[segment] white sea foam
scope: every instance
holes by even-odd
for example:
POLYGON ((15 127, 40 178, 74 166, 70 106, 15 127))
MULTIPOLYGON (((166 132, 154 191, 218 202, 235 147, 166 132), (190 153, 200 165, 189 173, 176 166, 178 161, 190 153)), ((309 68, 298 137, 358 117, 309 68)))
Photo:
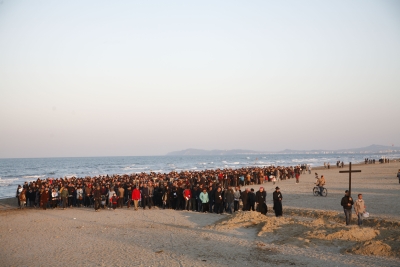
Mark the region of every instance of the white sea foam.
POLYGON ((45 177, 45 175, 32 175, 28 176, 24 176, 21 178, 30 179, 35 179, 43 177, 45 177))
POLYGON ((18 180, 18 178, 16 178, 4 179, 0 178, 0 187, 3 187, 10 186, 13 182, 18 180))

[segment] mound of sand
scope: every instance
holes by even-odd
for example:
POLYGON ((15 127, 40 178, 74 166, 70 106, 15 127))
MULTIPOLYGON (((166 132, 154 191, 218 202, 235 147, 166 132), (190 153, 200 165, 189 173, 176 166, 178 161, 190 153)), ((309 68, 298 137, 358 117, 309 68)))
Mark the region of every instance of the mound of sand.
POLYGON ((283 225, 294 222, 292 218, 278 217, 280 218, 275 217, 262 215, 261 213, 252 211, 248 211, 246 212, 240 212, 228 217, 222 219, 213 225, 209 226, 209 228, 220 229, 229 229, 253 227, 257 226, 261 226, 262 228, 258 235, 261 235, 264 233, 271 232, 279 228, 283 225))
POLYGON ((349 230, 339 230, 339 231, 328 234, 326 230, 322 230, 312 231, 308 232, 308 238, 312 238, 324 240, 335 240, 358 241, 364 241, 371 240, 381 233, 380 232, 379 230, 375 230, 371 228, 362 228, 354 227, 349 230))
POLYGON ((393 253, 390 246, 380 241, 368 241, 360 245, 358 245, 350 249, 346 250, 346 252, 355 254, 364 255, 385 256, 393 256, 393 253))

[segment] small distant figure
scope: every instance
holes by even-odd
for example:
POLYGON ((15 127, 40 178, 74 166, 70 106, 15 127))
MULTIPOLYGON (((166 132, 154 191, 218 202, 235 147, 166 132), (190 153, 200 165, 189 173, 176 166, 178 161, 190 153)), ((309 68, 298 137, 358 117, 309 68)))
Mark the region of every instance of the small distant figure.
POLYGON ((308 174, 311 174, 312 168, 310 164, 309 167, 307 168, 309 168, 308 172, 310 173, 308 174))
POLYGON ((324 168, 327 168, 327 165, 325 161, 324 164, 324 168))
POLYGON ((397 175, 398 180, 399 178, 399 185, 400 183, 400 170, 399 168, 397 175))
POLYGON ((274 204, 273 208, 275 212, 276 217, 282 216, 283 212, 282 203, 282 194, 279 187, 276 187, 274 192, 273 195, 273 200, 274 204))
POLYGON ((363 217, 364 213, 366 210, 365 202, 364 202, 362 194, 358 194, 358 199, 356 201, 354 205, 354 209, 356 214, 358 217, 358 226, 360 226, 361 227, 363 223, 363 217))
POLYGON ((330 165, 329 161, 327 165, 328 169, 330 169, 330 165))
POLYGON ((341 201, 341 205, 342 205, 344 210, 346 221, 346 226, 350 225, 351 218, 352 212, 352 207, 354 203, 352 198, 349 194, 349 190, 346 190, 345 192, 345 196, 343 197, 341 201))
POLYGON ((342 160, 341 164, 341 168, 344 168, 344 162, 342 160))

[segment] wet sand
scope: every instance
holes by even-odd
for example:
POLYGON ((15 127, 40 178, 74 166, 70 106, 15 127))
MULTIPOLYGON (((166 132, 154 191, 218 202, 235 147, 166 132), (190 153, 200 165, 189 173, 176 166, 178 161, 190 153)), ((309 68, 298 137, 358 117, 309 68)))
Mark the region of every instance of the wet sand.
MULTIPOLYGON (((38 266, 49 265, 64 266, 68 265, 91 266, 283 266, 400 266, 400 206, 398 202, 400 195, 400 185, 396 176, 400 163, 394 162, 388 164, 360 165, 352 167, 363 171, 352 175, 352 193, 353 197, 362 192, 371 217, 365 220, 364 227, 359 229, 353 217, 353 226, 344 227, 344 215, 339 202, 348 186, 348 174, 339 174, 339 169, 333 167, 329 170, 320 168, 300 177, 300 183, 296 184, 294 179, 277 182, 283 194, 284 217, 280 218, 273 217, 272 206, 272 193, 276 185, 265 183, 269 209, 267 217, 255 212, 240 212, 234 215, 201 214, 193 212, 153 209, 135 211, 131 209, 103 210, 95 213, 93 209, 83 208, 44 210, 28 209, 22 210, 16 209, 16 199, 8 199, 0 201, 0 257, 2 266, 38 266), (311 194, 315 182, 314 171, 327 178, 328 197, 316 197, 311 194)), ((259 186, 250 186, 257 190, 259 186)))

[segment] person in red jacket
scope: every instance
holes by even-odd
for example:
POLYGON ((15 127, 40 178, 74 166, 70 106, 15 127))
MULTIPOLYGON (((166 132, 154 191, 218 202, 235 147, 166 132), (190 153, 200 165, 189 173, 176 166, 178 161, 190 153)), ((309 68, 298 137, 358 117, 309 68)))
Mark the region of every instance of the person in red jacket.
POLYGON ((187 211, 191 210, 191 198, 192 194, 189 185, 184 191, 183 196, 184 194, 185 204, 185 208, 187 211))
POLYGON ((141 198, 139 189, 135 186, 132 192, 132 199, 134 202, 134 209, 137 210, 138 210, 138 202, 140 199, 141 198))

